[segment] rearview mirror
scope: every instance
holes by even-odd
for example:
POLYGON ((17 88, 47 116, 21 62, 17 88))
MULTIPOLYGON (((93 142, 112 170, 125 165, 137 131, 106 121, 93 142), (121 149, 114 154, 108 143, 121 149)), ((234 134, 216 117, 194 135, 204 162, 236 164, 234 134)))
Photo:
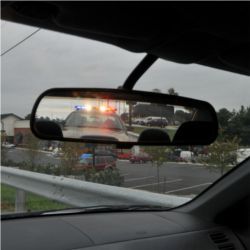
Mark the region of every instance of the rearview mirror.
POLYGON ((74 141, 92 143, 110 143, 122 146, 145 145, 206 145, 211 143, 216 139, 218 131, 218 124, 215 110, 210 104, 206 102, 178 96, 147 92, 137 91, 129 91, 118 89, 79 89, 51 89, 46 91, 39 97, 34 106, 31 117, 31 130, 38 138, 51 140, 74 141))

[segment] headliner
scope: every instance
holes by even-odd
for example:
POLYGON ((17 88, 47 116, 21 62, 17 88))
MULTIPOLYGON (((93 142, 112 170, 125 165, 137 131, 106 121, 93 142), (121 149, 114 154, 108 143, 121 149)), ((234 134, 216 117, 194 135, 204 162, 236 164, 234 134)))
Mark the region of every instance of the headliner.
POLYGON ((250 75, 250 27, 249 23, 250 9, 250 3, 248 2, 173 2, 159 2, 155 3, 145 2, 108 2, 5 2, 1 2, 2 8, 2 19, 25 24, 67 33, 109 43, 133 52, 145 52, 170 61, 187 64, 191 63, 195 63, 246 75, 250 75))

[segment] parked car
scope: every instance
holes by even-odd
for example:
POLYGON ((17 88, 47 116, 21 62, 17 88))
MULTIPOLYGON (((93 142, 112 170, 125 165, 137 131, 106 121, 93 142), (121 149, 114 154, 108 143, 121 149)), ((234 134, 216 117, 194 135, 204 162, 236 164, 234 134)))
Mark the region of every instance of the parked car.
POLYGON ((133 163, 145 163, 150 161, 150 162, 152 161, 152 157, 147 154, 143 153, 136 155, 132 155, 130 159, 130 162, 133 163))
POLYGON ((118 159, 129 160, 131 157, 131 153, 130 152, 128 153, 118 153, 117 156, 118 159))
POLYGON ((153 118, 148 120, 146 124, 148 126, 162 127, 162 128, 167 126, 168 124, 167 120, 168 119, 164 118, 158 117, 160 118, 153 118))
POLYGON ((171 162, 171 161, 174 162, 178 162, 182 161, 181 157, 180 156, 181 149, 175 149, 175 150, 168 152, 167 152, 166 156, 167 160, 171 162))
POLYGON ((194 162, 194 153, 191 151, 181 151, 180 153, 180 157, 182 161, 189 162, 194 162))
POLYGON ((141 125, 142 125, 142 126, 146 124, 146 120, 145 119, 147 118, 137 118, 135 121, 136 124, 141 125))
POLYGON ((77 164, 74 168, 74 170, 78 170, 76 171, 83 170, 93 168, 96 170, 112 169, 116 168, 116 159, 114 156, 110 155, 95 155, 95 163, 93 167, 93 155, 91 154, 86 154, 85 153, 86 157, 80 158, 79 162, 77 164))
POLYGON ((143 118, 134 118, 132 121, 133 124, 140 124, 140 123, 142 119, 143 118))
POLYGON ((3 147, 9 149, 14 148, 17 146, 15 144, 7 143, 3 143, 2 146, 3 147))

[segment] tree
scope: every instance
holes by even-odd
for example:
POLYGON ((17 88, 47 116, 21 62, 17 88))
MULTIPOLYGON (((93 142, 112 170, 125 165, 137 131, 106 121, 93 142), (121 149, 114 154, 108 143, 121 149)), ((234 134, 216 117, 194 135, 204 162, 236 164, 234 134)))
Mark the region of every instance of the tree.
POLYGON ((27 146, 26 154, 27 156, 27 161, 26 168, 29 170, 34 171, 39 153, 38 151, 39 149, 39 140, 34 136, 31 134, 27 134, 25 138, 25 142, 27 146))
POLYGON ((220 172, 221 176, 222 175, 226 172, 227 168, 231 165, 235 165, 237 162, 237 151, 239 144, 239 140, 236 136, 232 140, 228 139, 223 141, 218 140, 212 144, 208 147, 208 155, 206 159, 204 160, 208 165, 209 169, 214 169, 220 172))
POLYGON ((225 138, 232 139, 236 136, 240 139, 241 145, 247 146, 250 145, 250 107, 244 108, 246 107, 242 106, 241 107, 239 111, 234 110, 230 112, 225 109, 220 110, 217 114, 220 125, 221 131, 221 137, 225 138))
POLYGON ((187 121, 191 120, 192 116, 193 115, 189 112, 185 112, 182 110, 176 110, 175 113, 175 120, 181 123, 183 123, 187 121))
POLYGON ((153 166, 156 166, 157 172, 157 180, 158 184, 157 188, 158 190, 156 191, 160 192, 160 168, 166 160, 166 153, 167 149, 166 147, 158 146, 149 146, 144 148, 144 151, 152 157, 152 162, 153 166))
POLYGON ((6 162, 7 156, 6 148, 2 145, 6 142, 6 136, 7 138, 5 131, 1 131, 1 165, 6 162))
POLYGON ((223 127, 228 127, 229 121, 232 118, 233 114, 233 113, 229 111, 225 108, 220 109, 217 113, 218 121, 220 126, 223 127))
POLYGON ((73 172, 75 167, 79 161, 79 158, 82 153, 83 153, 82 146, 82 145, 72 142, 64 142, 62 145, 62 151, 63 155, 61 159, 60 174, 63 175, 69 175, 73 172))
POLYGON ((152 91, 156 93, 161 93, 161 90, 157 88, 152 89, 152 91))
POLYGON ((27 114, 24 118, 26 120, 30 120, 31 116, 31 114, 27 114))
POLYGON ((99 170, 99 171, 93 168, 91 169, 86 169, 84 172, 86 182, 87 181, 104 184, 116 186, 121 186, 124 181, 124 177, 120 175, 119 169, 113 169, 107 168, 109 169, 99 170))
POLYGON ((174 95, 178 96, 179 95, 178 92, 176 92, 174 88, 169 88, 167 92, 169 95, 174 95))
POLYGON ((174 115, 174 108, 173 106, 169 106, 158 104, 153 103, 149 104, 142 104, 140 103, 133 107, 133 114, 135 117, 139 117, 156 116, 162 116, 168 119, 173 117, 174 115))

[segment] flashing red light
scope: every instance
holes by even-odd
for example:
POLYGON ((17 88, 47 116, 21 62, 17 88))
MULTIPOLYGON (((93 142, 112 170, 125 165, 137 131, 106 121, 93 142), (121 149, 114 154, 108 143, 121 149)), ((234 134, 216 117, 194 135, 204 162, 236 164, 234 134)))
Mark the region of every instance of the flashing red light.
POLYGON ((116 108, 110 107, 102 106, 99 108, 101 112, 115 112, 118 110, 116 108))

